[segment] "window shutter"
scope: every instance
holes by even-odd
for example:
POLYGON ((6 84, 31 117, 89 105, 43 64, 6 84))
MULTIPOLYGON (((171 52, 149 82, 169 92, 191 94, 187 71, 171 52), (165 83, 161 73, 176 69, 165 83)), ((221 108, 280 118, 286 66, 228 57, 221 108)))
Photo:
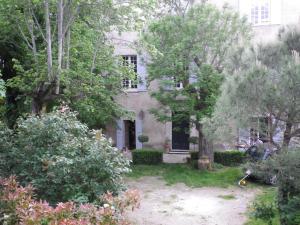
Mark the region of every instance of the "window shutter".
POLYGON ((282 15, 281 0, 271 0, 271 5, 270 9, 271 17, 271 24, 281 24, 282 22, 282 15))
POLYGON ((124 121, 120 119, 118 121, 117 119, 116 135, 117 148, 121 150, 125 145, 124 141, 125 135, 125 130, 124 121))
POLYGON ((251 22, 251 14, 252 0, 240 0, 239 3, 239 12, 241 17, 245 16, 247 17, 249 22, 251 22))
POLYGON ((142 55, 138 55, 137 58, 137 66, 138 82, 138 91, 146 91, 147 89, 147 83, 146 79, 147 75, 146 65, 145 64, 142 60, 142 55))
POLYGON ((136 121, 135 127, 136 125, 136 149, 142 149, 142 147, 143 147, 141 142, 139 142, 138 137, 138 136, 143 134, 143 124, 141 119, 137 117, 135 123, 136 121))

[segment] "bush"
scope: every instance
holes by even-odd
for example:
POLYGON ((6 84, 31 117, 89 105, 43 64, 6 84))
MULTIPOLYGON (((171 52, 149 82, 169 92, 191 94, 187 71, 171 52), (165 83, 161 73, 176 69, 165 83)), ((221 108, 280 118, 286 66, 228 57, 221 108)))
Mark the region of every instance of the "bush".
POLYGON ((18 122, 18 126, 13 134, 8 132, 9 138, 14 142, 2 147, 1 152, 6 150, 7 154, 5 157, 6 162, 0 161, 1 174, 15 174, 22 185, 25 186, 32 183, 36 189, 37 197, 48 201, 52 204, 58 202, 62 202, 70 200, 74 200, 82 202, 92 202, 99 195, 109 191, 116 193, 123 188, 122 181, 122 174, 129 171, 129 160, 125 158, 119 150, 111 146, 111 142, 105 138, 98 132, 89 130, 87 126, 78 121, 75 113, 67 112, 53 112, 55 113, 44 114, 40 116, 31 116, 18 122))
POLYGON ((149 137, 145 135, 140 135, 139 134, 138 139, 141 143, 145 143, 149 141, 149 137))
POLYGON ((221 164, 225 166, 235 166, 240 164, 244 162, 246 156, 245 153, 237 151, 225 151, 223 152, 214 152, 214 162, 221 164))
POLYGON ((189 153, 191 154, 190 155, 191 161, 196 160, 200 159, 199 158, 199 152, 197 151, 198 152, 194 151, 193 151, 189 153))
POLYGON ((133 164, 145 164, 150 165, 162 163, 163 159, 163 152, 159 150, 141 149, 143 150, 135 150, 132 152, 132 156, 133 164))
POLYGON ((253 163, 251 169, 254 174, 260 178, 263 179, 276 176, 276 183, 278 187, 278 208, 280 216, 280 224, 285 225, 296 225, 300 224, 300 148, 294 150, 292 149, 286 150, 282 150, 279 155, 275 155, 269 159, 256 164, 253 163))
POLYGON ((189 143, 193 144, 193 148, 195 151, 195 147, 198 143, 199 138, 196 136, 191 136, 189 139, 189 143))
POLYGON ((269 204, 262 202, 255 202, 253 206, 254 210, 253 214, 254 218, 259 219, 260 219, 266 222, 270 225, 272 225, 272 221, 276 214, 276 209, 274 205, 275 204, 269 204))
POLYGON ((110 224, 119 225, 130 224, 125 219, 123 214, 127 208, 133 209, 139 206, 140 197, 138 191, 134 190, 129 190, 118 196, 114 196, 109 192, 99 197, 99 201, 101 204, 97 205, 88 203, 77 205, 73 202, 58 203, 56 207, 50 206, 48 202, 35 200, 33 197, 33 190, 32 186, 21 187, 16 181, 14 176, 0 181, 0 207, 1 224, 11 225, 22 224, 41 224, 48 225, 53 224, 76 225, 101 224, 110 224))

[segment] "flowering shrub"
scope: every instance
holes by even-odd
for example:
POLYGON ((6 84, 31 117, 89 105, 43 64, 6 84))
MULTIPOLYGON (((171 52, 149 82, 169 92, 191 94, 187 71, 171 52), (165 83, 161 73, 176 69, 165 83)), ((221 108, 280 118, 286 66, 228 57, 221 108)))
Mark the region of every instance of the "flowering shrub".
POLYGON ((78 121, 75 113, 71 112, 68 109, 64 108, 56 112, 44 114, 40 116, 31 116, 18 122, 18 126, 14 132, 7 131, 3 133, 2 140, 12 140, 0 143, 0 153, 6 153, 0 156, 0 174, 7 177, 12 174, 16 175, 21 185, 25 186, 31 182, 36 189, 37 198, 46 200, 52 204, 59 202, 65 202, 70 200, 82 203, 92 202, 100 195, 109 191, 116 193, 123 189, 122 180, 122 175, 129 171, 129 160, 117 149, 112 146, 111 141, 102 136, 99 131, 89 130, 87 126, 78 121))
POLYGON ((60 203, 55 207, 50 206, 48 202, 44 201, 38 201, 33 198, 33 190, 32 186, 21 187, 16 181, 14 176, 9 178, 1 180, 0 183, 1 187, 0 198, 1 209, 0 210, 2 223, 9 225, 19 224, 28 225, 34 224, 53 225, 88 225, 92 224, 103 225, 126 225, 130 223, 124 218, 124 211, 129 207, 133 209, 139 206, 140 197, 138 192, 135 190, 129 190, 116 197, 109 192, 100 197, 104 203, 100 206, 88 203, 77 205, 73 202, 60 203))

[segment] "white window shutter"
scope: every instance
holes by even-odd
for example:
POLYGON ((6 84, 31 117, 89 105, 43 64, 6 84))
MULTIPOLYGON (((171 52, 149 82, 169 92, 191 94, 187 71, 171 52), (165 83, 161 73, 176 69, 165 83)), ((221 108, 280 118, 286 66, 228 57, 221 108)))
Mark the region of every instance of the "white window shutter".
POLYGON ((252 0, 240 0, 239 3, 239 13, 241 17, 245 16, 247 17, 249 22, 251 22, 251 14, 252 0))
POLYGON ((117 148, 121 150, 125 145, 125 130, 124 121, 121 119, 119 119, 118 121, 117 119, 116 135, 116 140, 117 138, 116 142, 117 148))
POLYGON ((136 132, 136 149, 142 149, 142 147, 143 147, 141 142, 138 140, 138 136, 142 135, 143 133, 143 123, 142 119, 141 119, 137 117, 135 122, 136 124, 135 123, 136 128, 135 126, 136 132))
POLYGON ((282 13, 281 2, 283 1, 279 0, 271 0, 271 7, 270 11, 271 15, 271 24, 281 24, 282 22, 282 13))
POLYGON ((142 55, 137 55, 137 68, 138 82, 137 86, 139 91, 146 91, 147 89, 147 82, 146 78, 147 76, 146 65, 142 60, 142 55))

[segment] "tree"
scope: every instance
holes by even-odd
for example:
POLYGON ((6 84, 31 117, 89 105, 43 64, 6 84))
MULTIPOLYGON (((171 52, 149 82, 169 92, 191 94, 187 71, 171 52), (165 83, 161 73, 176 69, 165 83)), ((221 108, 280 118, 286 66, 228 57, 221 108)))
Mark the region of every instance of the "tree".
POLYGON ((101 0, 84 1, 80 0, 38 0, 14 1, 0 0, 0 11, 1 21, 8 21, 4 25, 5 31, 1 33, 1 39, 5 40, 4 45, 9 53, 13 51, 11 45, 16 46, 21 42, 22 48, 18 48, 21 54, 10 54, 6 60, 10 65, 8 73, 5 80, 7 86, 15 91, 17 96, 23 98, 29 109, 24 109, 25 113, 29 111, 34 114, 39 114, 43 111, 50 111, 56 105, 62 102, 66 102, 73 108, 79 111, 80 118, 91 125, 99 127, 111 120, 126 113, 113 99, 122 89, 122 78, 132 76, 132 71, 123 67, 121 59, 114 55, 114 48, 108 34, 113 31, 123 31, 127 29, 133 29, 139 22, 134 20, 148 1, 124 1, 101 0), (9 29, 18 34, 19 38, 11 38, 9 29))
POLYGON ((282 29, 279 33, 279 38, 277 42, 259 46, 252 48, 244 58, 241 64, 235 64, 234 75, 228 78, 223 87, 223 91, 216 108, 214 119, 216 130, 221 130, 222 126, 227 126, 234 121, 237 126, 244 129, 251 126, 251 120, 255 117, 262 117, 268 120, 265 133, 269 142, 275 147, 280 150, 290 146, 292 141, 296 142, 300 132, 299 126, 300 120, 300 58, 299 60, 300 47, 299 43, 300 37, 300 31, 299 26, 289 26, 282 29))
POLYGON ((248 28, 246 20, 239 17, 239 15, 226 6, 220 11, 216 7, 206 3, 195 6, 191 6, 177 14, 171 14, 151 23, 142 35, 142 44, 148 51, 150 58, 147 63, 149 75, 148 79, 151 81, 157 80, 159 84, 159 89, 153 91, 152 96, 161 103, 162 107, 159 109, 153 109, 152 113, 156 116, 159 121, 170 121, 188 119, 191 125, 195 125, 198 132, 200 156, 207 155, 207 142, 202 129, 202 119, 211 116, 217 98, 219 94, 219 88, 222 82, 224 74, 223 73, 227 56, 233 49, 233 44, 237 46, 248 38, 248 28), (181 88, 175 88, 177 84, 181 88))

